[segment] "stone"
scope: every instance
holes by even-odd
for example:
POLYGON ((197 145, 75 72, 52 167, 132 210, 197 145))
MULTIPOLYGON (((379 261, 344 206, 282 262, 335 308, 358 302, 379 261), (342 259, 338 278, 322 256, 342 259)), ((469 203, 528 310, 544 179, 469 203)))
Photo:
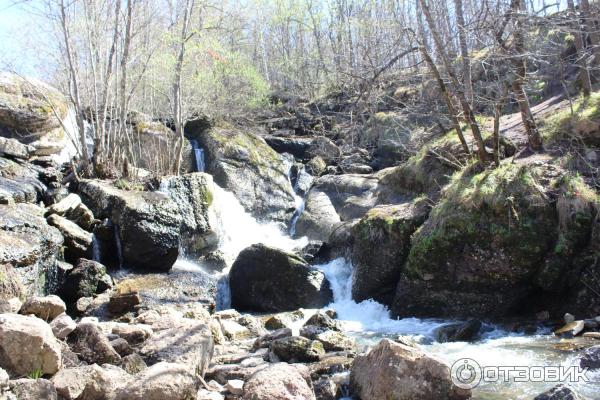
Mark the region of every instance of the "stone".
POLYGON ((120 356, 111 345, 109 341, 95 324, 89 323, 84 323, 80 322, 75 330, 68 336, 68 342, 71 349, 78 354, 80 358, 89 363, 105 364, 118 364, 122 360, 120 356))
POLYGON ((76 267, 67 272, 64 283, 61 290, 62 297, 73 303, 83 297, 92 297, 107 290, 109 285, 105 281, 111 282, 111 278, 107 273, 105 266, 98 262, 82 258, 77 260, 76 267))
POLYGON ((121 338, 117 338, 117 339, 112 340, 111 339, 110 344, 117 353, 122 357, 130 355, 133 353, 133 350, 129 344, 126 340, 121 338))
POLYGON ((120 368, 112 365, 104 365, 100 366, 95 364, 87 366, 79 366, 71 368, 64 368, 51 379, 60 397, 65 400, 78 400, 82 399, 91 400, 112 400, 122 388, 127 386, 131 383, 132 379, 127 372, 120 368))
POLYGON ((18 400, 57 400, 58 398, 57 392, 51 381, 44 379, 33 379, 22 378, 10 382, 11 391, 16 395, 18 400))
POLYGON ((314 387, 315 397, 320 400, 336 400, 337 398, 338 388, 335 382, 331 378, 327 377, 321 377, 318 381, 314 382, 314 387))
POLYGON ((76 329, 77 325, 69 315, 63 313, 55 318, 50 322, 50 326, 55 337, 59 339, 64 339, 71 333, 76 329))
POLYGON ((426 200, 392 205, 378 206, 368 211, 364 217, 353 228, 353 240, 352 255, 353 275, 352 298, 357 302, 369 299, 373 299, 384 304, 390 304, 395 294, 397 283, 411 247, 411 236, 427 219, 430 207, 426 200))
POLYGON ((350 378, 350 383, 353 393, 363 399, 388 399, 392 400, 433 399, 467 399, 471 397, 471 392, 457 387, 452 383, 450 375, 450 368, 442 362, 428 356, 418 349, 383 339, 366 354, 357 357, 352 366, 350 378))
POLYGON ((198 172, 185 175, 165 178, 161 183, 165 190, 168 191, 170 197, 177 206, 182 219, 180 232, 181 236, 182 245, 186 250, 186 254, 191 256, 196 255, 204 255, 207 251, 216 249, 218 242, 218 238, 216 233, 210 222, 209 215, 209 209, 213 201, 213 197, 214 185, 212 176, 208 174, 198 172))
POLYGON ((580 357, 580 368, 599 369, 600 367, 600 345, 596 345, 589 348, 585 350, 583 354, 580 357))
POLYGON ((600 340, 600 332, 584 332, 582 336, 586 338, 590 338, 600 340))
POLYGON ((304 326, 317 326, 323 328, 327 330, 341 331, 342 329, 340 323, 329 316, 326 312, 322 311, 318 311, 310 317, 305 323, 304 326))
POLYGON ((327 241, 334 229, 341 221, 340 217, 327 194, 319 190, 313 189, 309 191, 305 201, 305 207, 302 213, 299 217, 296 223, 296 237, 307 237, 312 240, 327 241))
POLYGON ((0 368, 0 393, 4 392, 8 387, 9 385, 9 376, 7 372, 4 369, 0 368))
POLYGON ((569 323, 558 329, 554 331, 554 335, 565 337, 573 337, 579 335, 584 329, 585 325, 584 321, 580 320, 581 321, 576 321, 569 323))
POLYGON ((184 364, 191 370, 203 375, 207 369, 212 357, 214 348, 213 336, 209 327, 204 323, 190 319, 182 318, 173 322, 169 328, 157 331, 149 338, 144 342, 143 346, 140 350, 140 355, 150 364, 162 361, 184 364))
POLYGON ((243 400, 249 400, 315 400, 315 396, 312 389, 297 368, 291 365, 283 363, 279 363, 271 365, 251 375, 244 385, 243 400))
POLYGON ((141 356, 136 353, 135 353, 124 356, 121 361, 121 366, 125 371, 131 375, 135 375, 147 368, 147 365, 141 356))
POLYGON ((28 159, 30 154, 35 150, 32 147, 21 143, 17 140, 8 138, 0 137, 0 156, 2 156, 20 159, 28 159))
POLYGON ((0 314, 9 313, 18 313, 22 306, 22 304, 21 300, 17 297, 11 297, 13 298, 5 299, 0 299, 0 314))
POLYGON ((47 218, 48 224, 55 227, 60 231, 64 238, 65 252, 65 260, 73 263, 80 258, 92 258, 93 252, 92 245, 93 237, 92 233, 86 231, 73 222, 65 218, 55 214, 53 214, 47 218))
POLYGON ((127 312, 132 311, 136 308, 135 307, 141 303, 141 296, 136 292, 132 292, 130 293, 116 293, 111 295, 108 305, 108 310, 113 314, 117 315, 121 315, 127 312))
POLYGON ((570 388, 564 385, 560 384, 545 392, 535 397, 534 400, 579 400, 582 398, 570 388))
POLYGON ((12 376, 25 376, 38 369, 43 375, 51 375, 57 372, 61 366, 61 346, 54 336, 49 325, 37 317, 14 314, 1 314, 0 319, 0 367, 4 368, 12 376), (15 343, 20 344, 15 347, 15 343))
POLYGON ((436 340, 441 343, 462 341, 471 342, 477 340, 479 337, 482 324, 480 320, 470 320, 465 322, 453 323, 444 325, 435 329, 433 333, 436 340))
POLYGON ((57 262, 63 242, 63 237, 57 229, 48 225, 43 215, 44 209, 32 204, 21 203, 12 205, 0 205, 0 265, 8 264, 18 270, 26 294, 32 295, 53 290, 51 286, 56 273, 57 262))
POLYGON ((34 315, 39 318, 48 321, 52 320, 66 311, 66 306, 63 300, 59 297, 55 295, 51 295, 43 297, 34 297, 27 299, 20 309, 20 314, 29 315, 29 314, 34 315))
POLYGON ((238 395, 239 396, 243 394, 243 391, 244 381, 240 380, 228 380, 225 386, 225 389, 234 395, 238 395))
POLYGON ((325 162, 329 164, 337 162, 342 155, 341 151, 338 146, 329 139, 323 136, 317 136, 312 142, 308 150, 308 156, 312 158, 317 157, 322 158, 325 162))
POLYGON ((295 322, 303 318, 303 314, 300 312, 287 312, 285 313, 279 313, 272 316, 265 321, 265 327, 269 330, 276 330, 286 328, 291 328, 295 322))
POLYGON ((5 312, 18 312, 22 305, 19 299, 25 296, 25 289, 22 283, 21 277, 17 270, 9 264, 0 264, 0 288, 0 301, 5 312), (20 307, 15 311, 11 311, 18 305, 20 307), (18 303, 13 300, 11 299, 16 299, 18 303))
POLYGON ((318 177, 324 173, 327 166, 326 162, 321 158, 321 157, 318 156, 314 157, 308 162, 306 166, 307 172, 314 176, 318 177))
POLYGON ((325 351, 350 351, 355 349, 355 341, 351 338, 338 331, 326 331, 316 334, 315 340, 321 342, 325 351))
POLYGON ((287 362, 309 362, 318 361, 325 352, 323 345, 321 342, 308 339, 304 337, 295 336, 278 339, 271 342, 270 348, 272 352, 279 360, 287 362))
POLYGON ((198 391, 199 381, 188 366, 180 364, 164 362, 160 362, 139 373, 133 382, 119 391, 115 400, 182 400, 195 399, 198 391))
POLYGON ((225 319, 219 321, 224 336, 230 340, 242 340, 251 337, 251 333, 249 329, 241 325, 234 321, 225 319))
MULTIPOLYGON (((108 218, 116 228, 121 245, 122 253, 122 261, 126 266, 143 271, 167 271, 171 269, 179 254, 180 234, 182 219, 177 206, 165 193, 159 192, 137 191, 129 191, 118 189, 106 182, 91 180, 80 181, 78 187, 79 193, 83 201, 90 209, 97 218, 108 218)), ((101 242, 101 249, 112 249, 111 243, 101 242)))
POLYGON ((253 350, 270 347, 271 342, 275 340, 293 336, 292 335, 292 330, 289 328, 282 328, 284 329, 279 329, 271 332, 256 339, 252 347, 253 350))
POLYGON ((231 294, 232 306, 239 310, 275 312, 295 310, 299 308, 320 308, 331 302, 333 296, 329 283, 321 271, 311 266, 298 256, 284 251, 260 244, 256 244, 242 251, 232 266, 229 277, 231 294))
POLYGON ((145 325, 137 324, 120 324, 113 327, 112 333, 124 339, 131 345, 136 345, 142 343, 152 334, 152 330, 149 326, 145 325))
POLYGON ((266 334, 267 332, 263 323, 260 319, 248 314, 245 314, 237 318, 237 322, 241 325, 245 327, 250 331, 251 335, 255 337, 259 337, 266 334))
POLYGON ((565 313, 563 320, 565 324, 569 324, 575 322, 576 319, 575 318, 572 314, 568 313, 565 313))
POLYGON ((80 196, 75 193, 69 193, 66 197, 62 199, 58 202, 48 207, 45 214, 47 216, 54 214, 61 216, 67 215, 78 207, 82 202, 80 196))

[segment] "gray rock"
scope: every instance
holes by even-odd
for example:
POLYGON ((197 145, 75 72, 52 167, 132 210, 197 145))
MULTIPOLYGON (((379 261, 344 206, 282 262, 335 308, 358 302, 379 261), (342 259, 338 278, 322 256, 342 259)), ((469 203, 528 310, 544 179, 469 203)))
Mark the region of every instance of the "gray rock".
POLYGON ((580 364, 581 368, 598 369, 600 368, 600 344, 589 348, 585 350, 585 352, 581 355, 580 360, 580 364))
POLYGON ((69 335, 68 340, 69 345, 74 352, 82 359, 89 363, 105 364, 116 364, 120 362, 121 358, 120 356, 111 345, 108 340, 96 325, 89 323, 79 323, 74 331, 69 335))
MULTIPOLYGON (((0 314, 11 313, 18 313, 21 308, 22 304, 21 300, 17 297, 12 297, 7 299, 0 299, 0 314)), ((8 280, 8 275, 4 271, 5 280, 8 280)), ((19 289, 15 293, 21 294, 23 290, 19 289)), ((6 293, 4 289, 0 289, 0 293, 6 293)), ((6 287, 6 282, 0 285, 6 287)), ((20 278, 17 284, 20 285, 20 278)), ((14 274, 14 269, 12 273, 14 274)), ((13 292, 12 290, 9 292, 13 292)))
POLYGON ((57 392, 51 381, 44 379, 30 379, 25 378, 19 379, 10 382, 11 390, 17 397, 18 400, 57 400, 58 398, 57 392))
POLYGON ((39 318, 48 321, 52 320, 66 311, 66 306, 63 300, 59 297, 55 295, 50 295, 43 297, 34 297, 28 298, 22 306, 19 312, 24 315, 34 315, 39 318))
POLYGON ((434 334, 436 340, 441 343, 448 342, 466 341, 469 342, 477 340, 479 337, 482 324, 480 320, 470 320, 465 322, 453 323, 444 325, 435 329, 434 334))
POLYGON ((306 199, 305 208, 303 212, 298 219, 296 225, 296 236, 301 237, 305 236, 312 240, 326 241, 334 230, 335 226, 341 222, 340 218, 329 197, 325 192, 313 189, 309 191, 308 195, 306 199))
POLYGON ((121 244, 123 261, 124 265, 141 270, 152 271, 169 271, 179 255, 181 217, 177 206, 166 194, 158 192, 126 191, 118 189, 105 182, 88 180, 80 182, 78 188, 83 201, 97 217, 110 219, 115 224, 121 244))
POLYGON ((327 330, 341 331, 342 329, 340 323, 329 316, 326 312, 322 311, 318 311, 310 317, 303 326, 315 326, 323 328, 327 330))
POLYGON ((281 250, 257 244, 242 251, 232 266, 229 277, 232 301, 232 306, 239 310, 258 311, 270 311, 274 312, 295 310, 301 308, 321 308, 332 301, 332 292, 328 282, 322 272, 311 266, 298 256, 281 250))
POLYGON ((66 400, 76 400, 80 399, 93 400, 113 400, 118 392, 125 386, 129 385, 132 379, 123 369, 112 365, 91 365, 87 366, 80 366, 72 368, 64 368, 51 379, 59 395, 66 400))
POLYGON ((0 137, 0 156, 4 156, 16 158, 21 159, 27 159, 33 151, 33 147, 20 143, 19 140, 0 137))
POLYGON ((535 397, 534 400, 577 400, 581 399, 579 395, 567 386, 561 384, 556 386, 553 388, 535 397))
POLYGON ((130 293, 115 293, 111 295, 108 305, 108 309, 112 314, 116 315, 120 315, 130 311, 133 311, 135 307, 141 303, 141 299, 140 295, 136 292, 132 292, 130 293))
POLYGON ((72 332, 76 329, 77 325, 69 315, 63 313, 55 318, 51 321, 50 326, 51 327, 55 337, 59 339, 64 339, 72 332))
POLYGON ((25 289, 22 283, 22 278, 15 268, 14 268, 9 264, 0 264, 0 275, 3 279, 0 279, 0 300, 1 304, 2 312, 18 312, 21 306, 21 301, 17 300, 25 295, 25 289), (17 307, 16 311, 12 311, 17 307))
POLYGON ((146 369, 147 367, 146 363, 140 355, 136 353, 133 353, 122 358, 121 367, 127 372, 132 375, 135 375, 140 372, 146 369))
POLYGON ((450 379, 450 367, 439 361, 426 355, 418 349, 393 342, 387 339, 383 339, 365 355, 358 356, 353 363, 350 378, 350 384, 354 394, 364 399, 447 399, 451 400, 466 399, 471 398, 471 391, 457 388, 450 379))
POLYGON ((252 132, 233 129, 214 128, 203 131, 198 138, 206 153, 206 160, 207 172, 212 174, 216 183, 227 190, 232 191, 245 209, 260 219, 281 222, 286 224, 290 221, 295 208, 295 199, 293 189, 288 178, 289 166, 278 153, 273 150, 262 138, 252 132))
POLYGON ((174 363, 160 362, 139 373, 131 384, 120 390, 116 397, 116 400, 180 400, 195 399, 198 391, 199 382, 192 370, 191 372, 188 366, 174 363))
POLYGON ((107 274, 106 267, 98 262, 82 258, 78 260, 75 268, 66 273, 65 281, 61 289, 61 295, 70 302, 74 302, 83 297, 91 297, 107 290, 112 284, 110 276, 107 274))
POLYGON ((342 153, 339 147, 329 139, 323 136, 319 136, 314 139, 311 144, 308 150, 308 156, 312 158, 315 157, 321 157, 326 163, 330 164, 338 161, 342 154, 342 153))
POLYGON ((250 376, 244 385, 243 400, 294 400, 298 399, 309 400, 315 400, 314 392, 303 375, 306 371, 301 371, 301 367, 294 366, 283 363, 279 363, 271 365, 257 372, 250 376))
POLYGON ((325 354, 325 351, 322 343, 318 341, 314 341, 300 336, 292 336, 275 340, 271 343, 270 348, 272 352, 279 360, 287 362, 311 362, 318 361, 321 356, 325 354))
POLYGON ((284 329, 279 329, 262 336, 256 339, 252 347, 253 351, 261 348, 265 348, 269 347, 271 343, 275 340, 292 336, 292 330, 288 328, 282 328, 284 329))
POLYGON ((38 369, 43 375, 51 375, 57 372, 62 365, 61 356, 61 346, 54 336, 49 325, 37 317, 14 314, 1 314, 0 319, 0 367, 5 369, 13 376, 25 376, 38 369), (16 342, 20 346, 15 346, 16 342))
POLYGON ((327 352, 332 351, 349 351, 354 350, 356 346, 354 339, 351 338, 338 331, 326 331, 317 334, 315 338, 318 341, 322 343, 323 347, 327 352))

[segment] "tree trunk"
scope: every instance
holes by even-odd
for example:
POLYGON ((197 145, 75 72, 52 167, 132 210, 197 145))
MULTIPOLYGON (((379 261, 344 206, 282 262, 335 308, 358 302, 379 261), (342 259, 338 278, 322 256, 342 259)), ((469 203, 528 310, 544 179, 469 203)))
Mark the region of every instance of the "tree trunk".
POLYGON ((591 80, 589 70, 587 67, 586 58, 587 60, 581 29, 573 0, 567 0, 567 2, 570 13, 571 24, 573 28, 573 32, 575 39, 575 45, 577 53, 577 61, 580 71, 579 71, 583 94, 585 98, 589 97, 591 93, 591 80))
POLYGON ((596 65, 600 65, 600 35, 598 32, 595 19, 592 14, 588 0, 581 0, 579 2, 582 15, 583 16, 587 32, 589 36, 593 54, 594 54, 594 60, 596 65))
POLYGON ((471 72, 471 68, 468 49, 465 22, 464 17, 462 0, 454 0, 460 48, 463 67, 463 72, 462 76, 464 85, 466 90, 466 96, 470 104, 473 105, 474 98, 471 72))

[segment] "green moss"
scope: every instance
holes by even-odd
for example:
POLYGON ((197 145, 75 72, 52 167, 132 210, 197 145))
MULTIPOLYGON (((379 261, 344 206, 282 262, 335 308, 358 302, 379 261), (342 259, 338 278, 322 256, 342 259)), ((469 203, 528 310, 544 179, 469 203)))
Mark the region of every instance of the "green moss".
POLYGON ((540 131, 545 141, 551 143, 556 141, 573 135, 574 130, 578 124, 582 124, 600 119, 600 92, 593 92, 589 99, 585 100, 582 96, 574 99, 573 104, 573 114, 570 107, 566 107, 540 122, 540 131))

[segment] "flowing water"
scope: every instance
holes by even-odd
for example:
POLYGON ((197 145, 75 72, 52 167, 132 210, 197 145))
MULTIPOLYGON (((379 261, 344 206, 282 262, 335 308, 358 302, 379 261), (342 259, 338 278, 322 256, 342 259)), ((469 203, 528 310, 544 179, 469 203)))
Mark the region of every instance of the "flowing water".
POLYGON ((190 141, 194 153, 195 169, 196 172, 204 172, 205 170, 205 160, 204 151, 196 140, 192 140, 190 141))

